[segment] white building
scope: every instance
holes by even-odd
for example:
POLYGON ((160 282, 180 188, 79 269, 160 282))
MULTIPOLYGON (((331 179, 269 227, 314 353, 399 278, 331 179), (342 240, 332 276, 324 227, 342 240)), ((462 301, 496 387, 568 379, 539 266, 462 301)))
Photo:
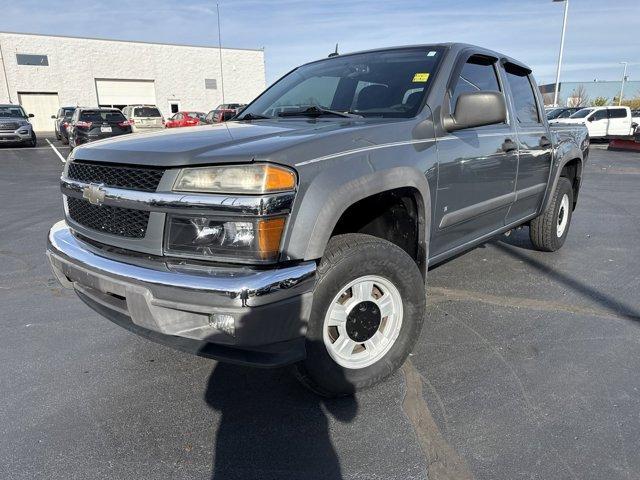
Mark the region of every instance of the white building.
POLYGON ((61 106, 115 106, 120 108, 130 104, 156 104, 166 118, 179 110, 209 111, 223 102, 222 87, 224 83, 224 99, 226 103, 248 103, 265 89, 264 50, 205 47, 42 35, 0 32, 0 103, 20 103, 27 113, 35 114, 31 120, 36 130, 43 131, 54 130, 51 118, 61 106))

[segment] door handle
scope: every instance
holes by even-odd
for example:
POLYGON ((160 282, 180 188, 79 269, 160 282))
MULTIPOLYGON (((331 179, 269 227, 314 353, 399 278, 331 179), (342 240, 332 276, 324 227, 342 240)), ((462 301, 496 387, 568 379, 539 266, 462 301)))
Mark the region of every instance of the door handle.
POLYGON ((502 146, 502 150, 506 153, 509 153, 518 149, 517 143, 513 142, 511 139, 507 139, 503 142, 502 146))

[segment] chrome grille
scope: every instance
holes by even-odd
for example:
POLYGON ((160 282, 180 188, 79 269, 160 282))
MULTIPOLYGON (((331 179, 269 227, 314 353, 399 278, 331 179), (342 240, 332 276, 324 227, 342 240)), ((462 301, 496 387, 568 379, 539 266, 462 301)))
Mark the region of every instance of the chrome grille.
POLYGON ((97 183, 112 187, 151 192, 156 191, 165 169, 137 167, 133 167, 77 161, 70 162, 67 175, 71 179, 89 183, 97 183))
POLYGON ((19 128, 19 124, 15 122, 0 122, 0 130, 9 131, 14 131, 18 129, 19 128))
POLYGON ((70 219, 79 224, 87 228, 101 232, 131 238, 142 238, 145 236, 149 218, 149 212, 105 205, 98 206, 92 204, 85 200, 72 197, 67 197, 67 203, 70 219))

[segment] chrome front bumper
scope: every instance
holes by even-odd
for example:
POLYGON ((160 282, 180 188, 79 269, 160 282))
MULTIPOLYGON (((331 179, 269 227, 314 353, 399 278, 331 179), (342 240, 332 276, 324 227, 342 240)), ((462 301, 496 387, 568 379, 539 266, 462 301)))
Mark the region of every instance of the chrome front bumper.
MULTIPOLYGON (((211 357, 234 360, 235 353, 226 351, 236 349, 263 352, 275 352, 295 341, 297 346, 305 335, 316 271, 316 262, 305 262, 290 267, 262 270, 239 267, 203 267, 155 262, 140 265, 126 262, 126 258, 109 256, 77 238, 65 221, 59 221, 49 232, 47 254, 53 272, 63 286, 74 289, 87 304, 111 320, 153 340, 169 344, 171 339, 180 339, 178 348, 211 357), (216 314, 233 316, 235 333, 231 335, 214 328, 211 317, 216 314), (224 354, 216 353, 211 344, 225 346, 224 354), (193 340, 188 349, 182 347, 184 340, 193 340)), ((304 356, 304 351, 263 362, 250 360, 239 363, 265 363, 272 364, 289 363, 304 356)))

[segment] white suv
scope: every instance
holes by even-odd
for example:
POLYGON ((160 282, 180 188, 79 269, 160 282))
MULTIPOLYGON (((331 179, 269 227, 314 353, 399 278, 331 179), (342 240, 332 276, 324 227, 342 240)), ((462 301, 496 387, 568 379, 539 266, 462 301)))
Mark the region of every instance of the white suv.
POLYGON ((132 131, 135 133, 158 131, 163 130, 165 121, 158 108, 154 105, 131 105, 123 108, 122 112, 127 119, 131 122, 132 131))

